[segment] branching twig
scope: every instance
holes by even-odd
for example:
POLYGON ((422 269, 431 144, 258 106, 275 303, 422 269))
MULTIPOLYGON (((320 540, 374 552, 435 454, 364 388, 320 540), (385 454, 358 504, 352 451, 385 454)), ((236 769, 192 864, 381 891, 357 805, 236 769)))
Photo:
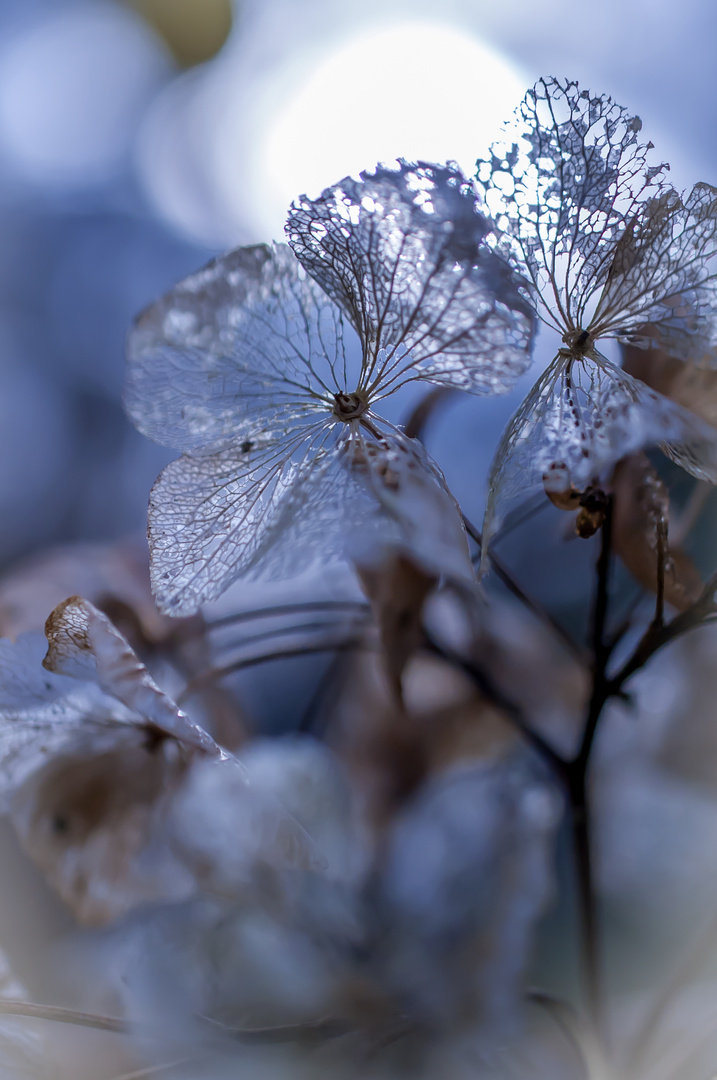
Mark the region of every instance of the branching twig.
POLYGON ((717 589, 717 572, 709 579, 697 601, 666 624, 656 625, 654 620, 648 627, 633 653, 619 670, 610 678, 608 686, 610 696, 615 696, 621 691, 625 682, 648 662, 660 649, 685 633, 709 622, 717 612, 714 596, 717 589))
MULTIPOLYGON (((504 564, 492 551, 489 557, 495 574, 507 589, 539 620, 548 626, 578 661, 583 665, 587 660, 581 647, 555 618, 551 613, 526 593, 524 589, 517 583, 504 564)), ((466 516, 462 515, 466 531, 471 538, 480 548, 482 544, 482 536, 480 531, 466 516)))
POLYGON ((532 746, 543 759, 548 764, 563 777, 566 763, 560 754, 536 731, 530 726, 520 706, 506 697, 484 668, 472 660, 462 656, 444 645, 440 644, 424 629, 424 644, 427 650, 447 661, 465 672, 484 696, 501 710, 512 723, 528 744, 532 746))

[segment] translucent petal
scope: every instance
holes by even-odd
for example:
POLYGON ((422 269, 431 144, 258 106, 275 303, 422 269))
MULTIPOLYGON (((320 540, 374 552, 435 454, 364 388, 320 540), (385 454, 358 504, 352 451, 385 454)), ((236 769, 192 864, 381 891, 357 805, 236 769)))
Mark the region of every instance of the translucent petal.
POLYGON ((245 456, 236 445, 213 453, 186 455, 169 464, 157 479, 150 496, 148 527, 153 591, 160 609, 176 615, 192 613, 204 602, 214 598, 239 577, 255 577, 278 570, 284 557, 297 574, 319 555, 312 550, 312 536, 297 536, 296 524, 300 510, 316 511, 313 522, 323 528, 336 511, 330 486, 322 482, 337 453, 337 428, 320 424, 293 439, 289 436, 271 447, 245 456))
POLYGON ((288 439, 246 463, 234 447, 211 454, 186 455, 167 466, 155 485, 150 499, 149 530, 153 586, 159 607, 174 614, 186 614, 217 596, 235 579, 293 576, 317 561, 337 560, 387 544, 400 547, 435 572, 465 581, 472 577, 460 512, 439 471, 419 445, 369 413, 363 418, 375 428, 376 436, 368 435, 361 424, 318 424, 301 443, 288 439))
POLYGON ((713 277, 717 269, 709 262, 717 250, 717 188, 698 183, 684 200, 670 188, 643 203, 635 217, 630 220, 616 245, 606 282, 593 321, 595 336, 615 335, 635 341, 659 342, 665 352, 693 362, 716 364, 712 351, 717 340, 715 322, 717 299, 713 277), (651 324, 651 333, 647 339, 640 334, 643 324, 651 324))
POLYGON ((496 393, 507 389, 528 366, 533 316, 516 279, 505 263, 483 243, 491 225, 476 211, 473 190, 456 167, 401 162, 397 170, 379 166, 373 174, 362 173, 359 181, 347 177, 312 201, 304 195, 291 209, 287 225, 290 244, 309 273, 342 308, 362 338, 365 357, 361 387, 378 387, 378 394, 390 392, 408 379, 424 379, 477 393, 496 393))
POLYGON ((580 90, 576 82, 541 78, 524 100, 502 140, 492 148, 490 161, 479 161, 477 174, 489 211, 494 214, 515 265, 532 280, 544 308, 542 316, 562 330, 589 327, 595 336, 625 336, 647 321, 672 329, 677 339, 709 320, 710 299, 702 295, 713 272, 705 265, 714 253, 717 234, 717 191, 700 183, 685 200, 664 181, 664 167, 648 164, 650 145, 637 142, 641 122, 607 97, 580 90))
POLYGON ((172 801, 170 824, 172 845, 206 889, 226 895, 235 895, 257 880, 257 866, 279 870, 324 869, 327 861, 307 833, 270 790, 266 790, 250 776, 243 764, 231 757, 220 758, 196 758, 172 801))
POLYGON ((511 420, 499 444, 489 478, 489 493, 483 533, 484 550, 511 506, 544 488, 544 478, 559 474, 566 488, 572 485, 581 492, 595 477, 627 455, 651 446, 658 446, 665 454, 693 475, 717 483, 717 436, 713 428, 598 355, 576 359, 561 352, 548 367, 511 420))
MULTIPOLYGON (((447 487, 442 473, 418 440, 409 439, 394 429, 380 441, 371 440, 363 436, 351 459, 354 474, 374 497, 384 514, 398 526, 398 534, 388 534, 386 540, 393 549, 397 548, 430 573, 471 588, 476 582, 460 508, 447 487)), ((357 528, 353 543, 348 548, 350 554, 372 556, 366 545, 376 544, 376 537, 362 537, 357 528)))
POLYGON ((221 752, 213 739, 198 725, 191 721, 157 685, 124 638, 105 615, 81 597, 71 597, 56 608, 47 619, 45 630, 49 647, 42 665, 50 671, 97 683, 103 691, 113 696, 134 713, 159 730, 193 747, 212 754, 221 752))
POLYGON ((186 451, 202 448, 217 449, 234 440, 239 446, 267 445, 333 407, 333 393, 357 388, 362 351, 355 333, 336 307, 304 271, 286 245, 241 248, 218 259, 184 281, 145 312, 133 328, 128 343, 129 370, 125 396, 126 408, 140 431, 157 442, 186 451))
POLYGON ((0 798, 5 799, 29 775, 57 754, 84 747, 98 754, 127 740, 132 743, 146 739, 146 733, 131 712, 117 701, 102 693, 98 686, 49 672, 43 668, 42 661, 47 649, 47 642, 41 635, 30 634, 19 637, 16 643, 0 639, 0 798))

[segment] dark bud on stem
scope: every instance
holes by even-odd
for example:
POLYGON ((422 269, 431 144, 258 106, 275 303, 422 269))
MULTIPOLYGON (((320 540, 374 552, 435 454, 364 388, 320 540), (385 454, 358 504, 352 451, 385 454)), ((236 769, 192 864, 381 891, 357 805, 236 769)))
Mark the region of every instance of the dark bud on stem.
POLYGON ((579 503, 580 509, 576 518, 576 533, 580 538, 587 539, 594 535, 603 526, 608 506, 608 495, 599 487, 590 486, 580 496, 579 503))

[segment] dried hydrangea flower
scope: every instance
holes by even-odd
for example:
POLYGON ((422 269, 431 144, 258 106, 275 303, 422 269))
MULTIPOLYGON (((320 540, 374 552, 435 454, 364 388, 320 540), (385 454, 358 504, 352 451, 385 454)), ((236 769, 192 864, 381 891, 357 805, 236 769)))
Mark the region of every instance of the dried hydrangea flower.
POLYGON ((611 364, 597 349, 599 339, 612 338, 648 346, 657 339, 664 351, 686 360, 707 360, 715 337, 715 270, 710 263, 717 249, 717 189, 700 183, 684 198, 664 180, 665 166, 648 163, 650 145, 637 142, 642 122, 606 97, 579 90, 576 82, 542 79, 528 92, 502 142, 492 148, 490 161, 478 161, 477 181, 498 227, 500 248, 517 271, 530 280, 537 316, 562 336, 562 347, 512 420, 499 445, 492 467, 484 536, 488 540, 511 503, 542 484, 553 495, 584 490, 601 472, 625 455, 655 444, 693 475, 717 482, 717 442, 707 425, 611 364))
POLYGON ((159 476, 150 500, 149 530, 154 590, 160 609, 183 615, 220 594, 237 577, 292 574, 319 558, 343 557, 347 548, 386 544, 406 551, 431 571, 465 578, 471 574, 462 522, 440 472, 418 444, 373 412, 377 402, 412 381, 446 384, 480 394, 506 391, 528 364, 533 317, 509 267, 483 243, 489 227, 462 175, 452 167, 401 164, 397 170, 380 169, 358 181, 347 178, 313 201, 303 198, 291 209, 287 229, 291 246, 251 247, 230 253, 186 280, 141 316, 130 338, 127 408, 142 433, 185 453, 159 476))

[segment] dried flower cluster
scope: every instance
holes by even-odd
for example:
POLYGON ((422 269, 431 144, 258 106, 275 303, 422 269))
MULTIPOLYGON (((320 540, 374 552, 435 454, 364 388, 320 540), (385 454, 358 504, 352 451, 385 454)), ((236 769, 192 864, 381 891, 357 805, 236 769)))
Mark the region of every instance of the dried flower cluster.
POLYGON ((79 925, 52 968, 58 1005, 37 1002, 0 966, 0 1071, 14 1077, 97 1076, 96 1042, 69 1055, 56 1030, 104 1030, 118 1077, 445 1077, 493 1080, 707 1080, 717 1069, 711 847, 717 821, 716 744, 712 722, 717 578, 693 541, 716 479, 717 189, 699 183, 687 197, 673 190, 639 138, 641 123, 612 101, 551 78, 533 88, 472 182, 451 165, 403 162, 346 179, 290 208, 286 243, 237 249, 193 275, 143 313, 130 334, 126 409, 143 434, 182 453, 157 479, 149 503, 150 577, 131 543, 51 553, 0 582, 0 792, 16 839, 79 925), (494 454, 482 532, 467 519, 420 439, 424 419, 447 390, 482 396, 507 393, 528 370, 538 324, 558 335, 556 355, 517 410, 494 454), (284 738, 258 731, 239 672, 273 664, 283 688, 284 738), (563 557, 556 510, 573 516, 581 562, 571 620, 550 595, 563 557), (533 505, 552 525, 535 527, 530 586, 504 560, 500 540, 533 505), (405 429, 381 414, 402 391, 414 410, 405 429), (611 337, 623 346, 622 364, 606 359, 597 346, 611 337))

